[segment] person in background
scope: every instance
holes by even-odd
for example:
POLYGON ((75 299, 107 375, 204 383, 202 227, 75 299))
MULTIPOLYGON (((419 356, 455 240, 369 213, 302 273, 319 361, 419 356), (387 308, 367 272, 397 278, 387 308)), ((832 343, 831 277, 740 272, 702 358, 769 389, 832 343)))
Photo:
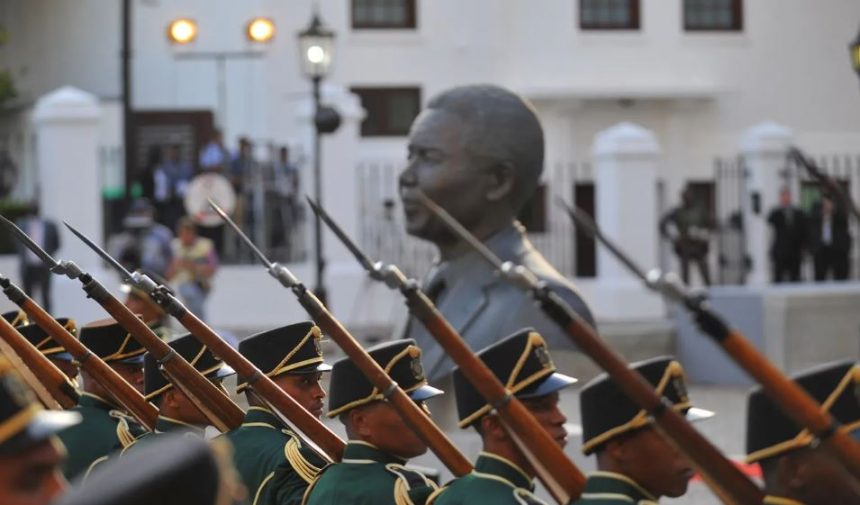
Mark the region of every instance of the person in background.
POLYGON ((212 279, 218 267, 218 257, 212 241, 198 236, 194 222, 188 217, 183 217, 177 223, 177 237, 171 243, 173 255, 173 260, 168 269, 165 276, 176 288, 189 310, 202 320, 206 319, 205 306, 205 301, 211 289, 212 279))
POLYGON ((173 234, 170 229, 154 220, 155 211, 151 203, 146 198, 140 198, 133 201, 128 213, 123 221, 124 231, 110 238, 108 242, 108 252, 130 271, 142 268, 156 273, 163 276, 172 260, 171 241, 173 234))
POLYGON ((177 221, 184 213, 184 206, 183 199, 193 174, 192 166, 188 161, 181 158, 180 144, 172 144, 166 148, 164 160, 156 166, 153 175, 153 198, 156 208, 158 221, 173 230, 177 221))
POLYGON ((767 221, 773 229, 773 240, 770 250, 770 254, 773 270, 773 283, 800 282, 800 268, 804 249, 806 244, 808 229, 808 220, 806 214, 799 208, 793 205, 791 192, 787 188, 783 188, 780 193, 780 205, 769 212, 767 221))
POLYGON ((659 228, 661 235, 673 244, 674 251, 680 263, 682 279, 686 285, 690 283, 690 262, 696 265, 704 285, 708 286, 711 282, 708 259, 710 240, 709 234, 713 226, 707 210, 695 201, 693 192, 687 187, 681 194, 681 204, 668 212, 660 221, 659 228))
POLYGON ((827 194, 823 194, 819 203, 814 208, 810 228, 810 247, 814 262, 815 281, 826 281, 831 275, 834 280, 847 280, 850 271, 849 257, 852 241, 849 230, 847 216, 842 208, 835 206, 831 196, 827 194))
MULTIPOLYGON (((51 312, 51 274, 47 264, 27 248, 19 241, 15 241, 19 259, 19 266, 23 290, 32 298, 35 288, 41 293, 42 305, 46 311, 51 312)), ((61 245, 60 236, 57 226, 54 222, 41 216, 39 202, 33 202, 30 207, 26 216, 17 224, 30 238, 50 255, 54 255, 61 245)))

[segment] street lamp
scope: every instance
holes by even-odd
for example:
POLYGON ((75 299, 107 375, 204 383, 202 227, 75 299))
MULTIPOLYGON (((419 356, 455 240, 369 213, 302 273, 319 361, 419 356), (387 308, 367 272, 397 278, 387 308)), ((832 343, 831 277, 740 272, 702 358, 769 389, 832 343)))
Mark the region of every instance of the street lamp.
MULTIPOLYGON (((340 126, 340 117, 336 110, 331 107, 320 105, 320 91, 321 81, 328 75, 333 59, 335 33, 324 27, 317 11, 314 13, 308 27, 298 34, 301 70, 312 82, 313 88, 315 133, 314 138, 314 197, 317 203, 322 205, 321 135, 334 132, 340 126)), ((323 278, 324 266, 321 222, 318 216, 315 222, 315 245, 316 285, 314 291, 319 298, 325 303, 327 299, 323 278)))
POLYGON ((859 31, 857 37, 850 43, 849 47, 851 55, 852 66, 855 71, 860 78, 860 33, 859 31))

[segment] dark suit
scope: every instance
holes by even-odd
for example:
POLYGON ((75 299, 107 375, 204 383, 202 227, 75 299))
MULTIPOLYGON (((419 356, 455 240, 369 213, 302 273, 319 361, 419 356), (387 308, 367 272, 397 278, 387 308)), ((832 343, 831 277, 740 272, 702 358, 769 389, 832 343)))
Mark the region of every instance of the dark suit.
MULTIPOLYGON (((21 242, 16 241, 19 258, 20 274, 24 291, 32 297, 34 288, 38 286, 42 299, 42 304, 46 311, 51 312, 50 286, 51 274, 47 265, 42 261, 32 257, 30 251, 21 242)), ((61 245, 57 226, 52 221, 37 217, 28 217, 18 223, 19 227, 32 238, 50 255, 54 255, 61 245)))
POLYGON ((768 216, 768 222, 774 229, 774 238, 770 250, 773 269, 773 282, 800 282, 800 267, 804 248, 806 244, 808 229, 808 219, 805 213, 797 207, 779 207, 772 210, 768 216))
POLYGON ((828 221, 818 205, 813 212, 809 234, 810 249, 814 259, 814 268, 816 281, 826 280, 832 272, 833 279, 844 280, 848 278, 849 270, 849 255, 852 240, 849 231, 847 214, 835 208, 828 221), (829 234, 826 229, 826 225, 829 220, 829 234))

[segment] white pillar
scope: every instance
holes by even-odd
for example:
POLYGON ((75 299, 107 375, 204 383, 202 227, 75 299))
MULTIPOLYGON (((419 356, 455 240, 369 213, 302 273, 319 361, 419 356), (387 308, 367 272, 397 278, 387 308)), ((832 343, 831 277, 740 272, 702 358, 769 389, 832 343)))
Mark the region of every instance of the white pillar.
MULTIPOLYGON (((98 160, 100 108, 97 97, 82 90, 67 86, 46 94, 36 102, 33 118, 37 136, 38 182, 38 195, 42 215, 56 223, 60 231, 61 247, 54 257, 73 261, 105 282, 109 287, 115 283, 113 276, 106 279, 99 260, 95 253, 63 226, 62 222, 66 221, 99 244, 104 243, 101 189, 98 160)), ((107 316, 98 305, 85 297, 79 282, 55 276, 52 280, 53 308, 54 315, 73 317, 83 322, 107 316)))
MULTIPOLYGON (((611 127, 597 134, 592 149, 595 179, 596 201, 596 219, 601 230, 646 270, 658 265, 658 223, 656 195, 657 167, 661 150, 654 133, 638 125, 626 122, 611 127)), ((597 244, 597 276, 593 301, 599 319, 617 320, 647 319, 663 317, 663 306, 660 298, 647 290, 639 279, 635 277, 602 245, 597 244)))
POLYGON ((798 195, 797 181, 786 180, 782 172, 787 167, 786 160, 787 151, 793 140, 793 134, 791 130, 779 124, 767 121, 754 126, 746 130, 742 136, 740 145, 747 172, 746 191, 742 203, 744 220, 746 248, 751 261, 751 269, 747 276, 747 285, 766 285, 770 280, 770 261, 768 253, 771 239, 771 233, 766 220, 768 211, 778 205, 780 189, 788 183, 796 202, 798 195))

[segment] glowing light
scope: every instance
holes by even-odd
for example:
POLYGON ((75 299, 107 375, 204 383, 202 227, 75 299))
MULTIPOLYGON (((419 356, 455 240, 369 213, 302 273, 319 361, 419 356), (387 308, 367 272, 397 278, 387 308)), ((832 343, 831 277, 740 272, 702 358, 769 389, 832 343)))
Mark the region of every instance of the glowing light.
POLYGON ((185 18, 180 18, 171 22, 168 28, 168 37, 173 43, 180 44, 186 44, 191 42, 196 38, 197 32, 197 25, 193 20, 185 18))
POLYGON ((246 32, 247 37, 250 41, 262 43, 268 42, 275 36, 275 27, 273 22, 271 19, 262 17, 252 19, 247 25, 246 32))
POLYGON ((307 50, 307 57, 308 61, 314 64, 322 63, 325 59, 325 52, 322 47, 316 45, 312 45, 307 50))

